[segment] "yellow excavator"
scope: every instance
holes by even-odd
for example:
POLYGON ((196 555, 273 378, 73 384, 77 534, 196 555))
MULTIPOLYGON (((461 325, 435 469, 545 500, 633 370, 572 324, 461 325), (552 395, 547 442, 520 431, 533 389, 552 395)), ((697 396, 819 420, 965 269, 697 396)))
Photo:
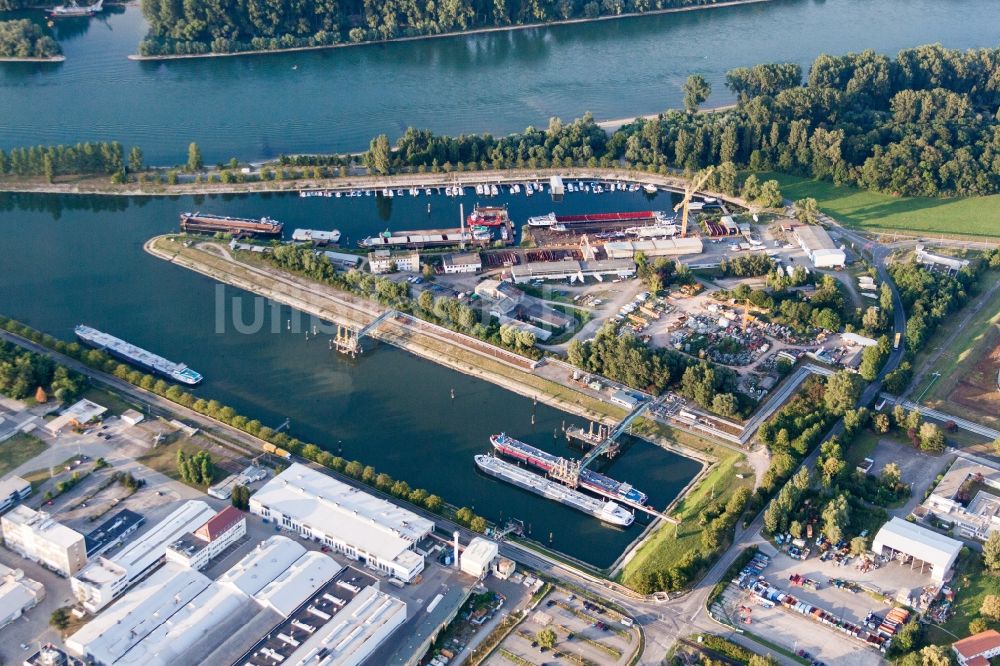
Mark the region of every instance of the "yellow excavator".
POLYGON ((689 205, 693 196, 698 189, 704 186, 714 171, 714 166, 710 166, 694 177, 689 185, 685 187, 684 196, 681 202, 674 207, 675 212, 683 208, 681 230, 680 234, 682 238, 687 236, 687 232, 689 209, 689 205))

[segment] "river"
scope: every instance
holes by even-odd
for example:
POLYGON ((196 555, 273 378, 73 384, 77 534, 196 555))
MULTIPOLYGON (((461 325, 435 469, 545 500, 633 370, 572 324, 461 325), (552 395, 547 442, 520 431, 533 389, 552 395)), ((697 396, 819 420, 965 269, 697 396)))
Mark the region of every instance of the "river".
MULTIPOLYGON (((194 209, 238 215, 272 215, 288 226, 338 227, 353 239, 382 229, 442 226, 457 215, 457 202, 443 197, 393 198, 391 207, 379 206, 374 199, 304 199, 285 194, 223 197, 137 198, 19 195, 0 195, 0 253, 3 269, 0 312, 64 339, 71 339, 73 325, 84 322, 192 366, 207 377, 197 394, 216 399, 274 428, 290 417, 292 435, 363 462, 497 521, 513 517, 526 521, 534 538, 599 567, 609 566, 641 532, 645 516, 626 531, 607 527, 589 517, 477 473, 472 456, 490 450, 488 435, 502 431, 552 451, 570 455, 560 431, 563 425, 582 420, 384 344, 369 344, 370 350, 354 361, 328 351, 326 341, 288 332, 289 309, 264 307, 264 326, 256 333, 239 333, 230 315, 217 324, 218 287, 214 281, 145 254, 141 244, 152 235, 176 229, 178 212, 194 209)), ((665 507, 697 472, 699 464, 644 442, 635 442, 609 468, 608 473, 647 492, 655 506, 665 507)), ((650 207, 645 195, 620 193, 609 195, 569 195, 557 210, 568 212, 650 207)), ((517 220, 553 209, 548 196, 519 197, 509 202, 517 220)), ((223 289, 227 311, 239 297, 245 322, 252 321, 253 296, 232 288, 223 289)))
POLYGON ((113 139, 142 146, 150 164, 174 164, 185 160, 187 142, 198 141, 208 162, 269 157, 284 153, 361 150, 376 133, 398 135, 409 125, 446 133, 519 131, 529 124, 544 125, 551 116, 574 118, 589 110, 599 119, 629 117, 680 106, 682 81, 691 73, 703 73, 714 89, 709 106, 731 102, 723 77, 730 68, 772 61, 794 61, 806 66, 821 52, 838 53, 869 48, 892 54, 903 48, 936 41, 953 48, 996 47, 1000 17, 993 0, 776 0, 761 4, 551 27, 310 52, 162 62, 128 61, 147 29, 137 6, 105 13, 101 19, 60 21, 55 27, 68 59, 62 64, 0 64, 0 147, 113 139))

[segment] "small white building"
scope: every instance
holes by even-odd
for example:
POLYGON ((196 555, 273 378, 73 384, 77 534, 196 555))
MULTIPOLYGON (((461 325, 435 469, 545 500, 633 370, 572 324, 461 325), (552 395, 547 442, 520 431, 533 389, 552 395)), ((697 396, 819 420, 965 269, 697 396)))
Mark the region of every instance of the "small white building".
POLYGON ((369 267, 373 274, 383 274, 397 271, 404 272, 419 272, 421 268, 419 252, 415 251, 404 253, 393 253, 387 249, 380 249, 369 253, 368 257, 369 267))
POLYGON ((878 341, 872 338, 849 332, 846 332, 841 335, 843 341, 851 345, 858 345, 863 347, 874 346, 878 344, 878 341))
POLYGON ((935 266, 944 268, 949 271, 957 272, 969 265, 969 261, 944 256, 926 252, 923 245, 917 245, 915 249, 915 254, 917 261, 931 267, 935 266))
POLYGON ((33 561, 37 562, 63 576, 69 577, 81 570, 87 563, 86 550, 84 536, 54 520, 46 513, 34 510, 24 505, 18 505, 0 519, 4 542, 8 548, 33 561))
POLYGON ((66 409, 56 418, 45 424, 45 428, 50 434, 57 435, 66 427, 78 427, 99 419, 108 409, 89 400, 82 399, 66 409))
POLYGON ((482 263, 481 258, 478 252, 470 252, 466 253, 459 253, 447 254, 442 257, 442 261, 443 269, 445 274, 471 273, 476 273, 480 271, 482 267, 482 263))
POLYGON ((121 420, 129 425, 133 426, 136 425, 144 420, 143 414, 138 411, 133 409, 129 409, 122 413, 121 420))
POLYGON ((233 506, 227 506, 206 522, 191 533, 184 535, 166 547, 166 560, 198 570, 203 569, 211 561, 246 534, 246 516, 233 506))
POLYGON ((470 542, 467 548, 460 555, 460 569, 465 573, 480 579, 488 574, 493 561, 498 557, 499 548, 496 542, 480 537, 475 537, 470 542))
POLYGON ((31 494, 32 488, 31 483, 20 477, 12 475, 0 481, 0 513, 4 512, 25 499, 31 494))
POLYGON ((630 411, 639 406, 640 400, 634 395, 624 390, 618 390, 613 393, 611 397, 611 402, 630 411))
POLYGON ((912 558, 911 567, 919 566, 922 572, 927 564, 931 567, 930 577, 937 582, 945 581, 962 548, 962 542, 909 522, 895 516, 879 530, 873 541, 872 550, 876 555, 887 555, 894 558, 900 556, 912 558))
POLYGON ((838 248, 829 235, 823 227, 812 225, 801 225, 793 228, 793 233, 799 244, 809 257, 816 268, 830 268, 843 267, 846 263, 846 255, 843 249, 838 248))
POLYGON ((37 581, 25 577, 23 571, 19 569, 12 569, 0 563, 0 628, 19 618, 26 611, 32 608, 45 597, 45 590, 43 585, 37 581))

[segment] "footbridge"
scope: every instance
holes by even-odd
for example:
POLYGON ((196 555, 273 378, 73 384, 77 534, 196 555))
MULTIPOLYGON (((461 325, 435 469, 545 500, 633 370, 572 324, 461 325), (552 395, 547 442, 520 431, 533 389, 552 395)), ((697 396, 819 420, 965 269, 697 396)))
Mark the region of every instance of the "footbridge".
POLYGON ((348 326, 338 324, 336 337, 331 341, 331 348, 335 348, 338 352, 355 356, 363 352, 361 340, 370 334, 388 320, 396 317, 399 313, 395 309, 390 309, 381 314, 368 324, 356 331, 348 326))

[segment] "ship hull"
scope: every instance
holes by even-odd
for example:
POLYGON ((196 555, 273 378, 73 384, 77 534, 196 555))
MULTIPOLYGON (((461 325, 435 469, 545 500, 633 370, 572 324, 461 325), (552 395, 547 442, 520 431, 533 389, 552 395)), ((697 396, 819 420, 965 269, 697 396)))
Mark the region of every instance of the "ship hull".
POLYGON ((117 359, 140 368, 154 374, 176 382, 192 386, 199 384, 203 380, 201 375, 181 365, 170 369, 159 367, 153 362, 147 361, 140 357, 126 352, 111 344, 103 344, 78 331, 75 331, 76 336, 83 344, 102 351, 117 359))
POLYGON ((613 502, 604 503, 567 488, 545 478, 489 456, 477 455, 474 459, 478 469, 487 475, 543 497, 553 500, 612 525, 620 527, 628 527, 634 520, 634 516, 613 502), (523 475, 529 475, 536 478, 530 479, 523 475))
MULTIPOLYGON (((586 469, 580 471, 579 486, 604 497, 644 509, 648 498, 644 493, 596 472, 586 469)), ((525 463, 548 474, 558 466, 559 458, 517 440, 504 436, 491 436, 491 443, 497 452, 525 463)))

